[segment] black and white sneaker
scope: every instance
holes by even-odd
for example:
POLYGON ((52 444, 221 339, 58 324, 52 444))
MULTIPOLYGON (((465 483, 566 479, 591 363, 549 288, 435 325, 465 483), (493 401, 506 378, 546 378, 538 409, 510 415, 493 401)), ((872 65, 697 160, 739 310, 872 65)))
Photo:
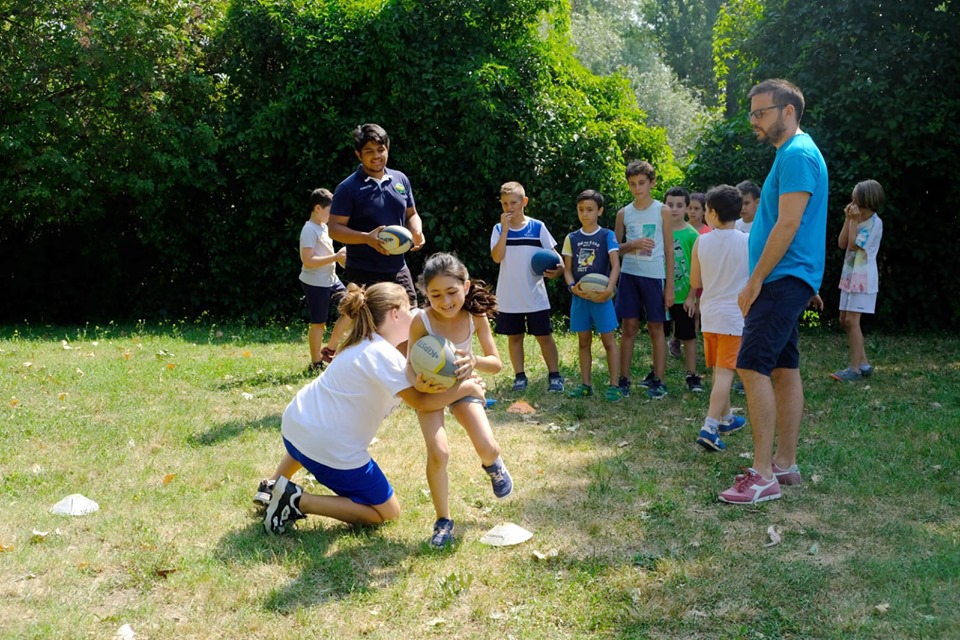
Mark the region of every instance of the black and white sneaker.
POLYGON ((281 475, 273 487, 272 496, 264 516, 264 526, 267 533, 274 535, 285 532, 288 525, 295 520, 305 518, 304 514, 299 508, 299 501, 303 493, 302 488, 281 475))
POLYGON ((272 495, 272 491, 276 481, 271 479, 263 479, 260 482, 257 490, 253 498, 254 503, 259 506, 265 507, 269 505, 272 495))
POLYGON ((512 492, 513 484, 512 479, 509 472, 502 461, 499 457, 489 466, 482 466, 483 469, 491 479, 492 489, 496 498, 503 498, 507 496, 512 492))

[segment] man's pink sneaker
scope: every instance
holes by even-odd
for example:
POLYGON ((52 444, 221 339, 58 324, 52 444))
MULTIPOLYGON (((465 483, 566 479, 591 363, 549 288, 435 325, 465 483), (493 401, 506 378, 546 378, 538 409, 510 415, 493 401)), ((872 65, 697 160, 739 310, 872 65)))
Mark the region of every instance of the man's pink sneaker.
POLYGON ((790 467, 785 469, 780 467, 775 463, 772 463, 772 470, 780 485, 798 485, 802 483, 802 477, 796 464, 791 465, 790 467))
POLYGON ((767 481, 751 467, 742 475, 737 477, 733 486, 729 489, 719 494, 719 500, 731 504, 753 504, 781 498, 781 493, 779 483, 775 475, 771 480, 767 481))

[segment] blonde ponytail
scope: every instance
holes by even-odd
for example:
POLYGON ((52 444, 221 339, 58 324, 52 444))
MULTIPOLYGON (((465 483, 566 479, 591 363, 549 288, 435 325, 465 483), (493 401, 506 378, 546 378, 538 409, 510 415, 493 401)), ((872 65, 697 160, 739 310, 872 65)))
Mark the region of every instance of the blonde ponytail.
POLYGON ((407 292, 402 286, 392 282, 379 282, 364 288, 352 283, 348 287, 338 307, 339 312, 350 317, 353 321, 352 326, 344 342, 339 346, 338 351, 371 338, 385 319, 389 311, 400 308, 409 303, 407 292))

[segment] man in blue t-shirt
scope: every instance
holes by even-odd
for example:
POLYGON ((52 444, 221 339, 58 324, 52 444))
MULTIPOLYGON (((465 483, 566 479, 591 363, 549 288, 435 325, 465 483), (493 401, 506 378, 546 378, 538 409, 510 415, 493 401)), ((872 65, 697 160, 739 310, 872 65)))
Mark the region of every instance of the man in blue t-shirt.
MULTIPOLYGON (((397 225, 406 227, 413 236, 413 251, 419 251, 425 243, 421 219, 416 209, 412 188, 406 174, 387 168, 390 142, 387 132, 377 124, 367 123, 357 127, 353 133, 356 156, 360 163, 355 172, 340 183, 334 193, 328 225, 330 238, 346 245, 346 262, 342 277, 345 282, 365 286, 384 281, 395 282, 406 288, 412 308, 417 306, 417 299, 413 278, 402 254, 390 255, 380 244, 378 233, 384 226, 397 225)), ((349 318, 340 315, 334 328, 334 335, 344 335, 349 318)), ((324 348, 323 361, 329 362, 334 354, 324 348)))
POLYGON ((780 485, 800 484, 801 476, 796 464, 798 435, 803 406, 803 392, 799 369, 798 335, 799 318, 819 289, 824 271, 828 188, 827 167, 814 141, 798 127, 805 107, 803 92, 786 80, 774 79, 757 84, 748 94, 751 101, 750 121, 759 140, 771 143, 777 150, 775 161, 763 185, 759 207, 749 236, 749 280, 737 299, 745 321, 736 368, 744 383, 754 442, 754 465, 737 478, 733 486, 719 495, 721 501, 736 504, 748 504, 781 498, 780 485), (773 454, 774 435, 778 450, 773 454))

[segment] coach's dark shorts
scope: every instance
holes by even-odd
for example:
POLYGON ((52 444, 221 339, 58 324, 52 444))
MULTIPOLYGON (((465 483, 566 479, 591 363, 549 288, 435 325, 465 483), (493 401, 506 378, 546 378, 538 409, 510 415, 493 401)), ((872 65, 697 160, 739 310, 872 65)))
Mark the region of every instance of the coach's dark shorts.
POLYGON ((545 310, 527 313, 513 313, 497 312, 496 317, 496 333, 500 335, 521 335, 526 333, 535 336, 543 336, 552 334, 552 328, 549 309, 545 310))
POLYGON ((755 371, 769 377, 775 368, 799 369, 798 337, 799 319, 815 292, 809 284, 795 277, 789 276, 762 285, 758 296, 746 316, 736 368, 755 371))
POLYGON ((412 276, 409 267, 405 265, 401 271, 395 273, 370 271, 348 267, 343 271, 341 278, 344 282, 357 284, 359 286, 368 286, 380 282, 394 282, 400 285, 407 291, 411 308, 416 308, 417 304, 417 296, 412 276))
POLYGON ((301 285, 305 295, 309 312, 310 324, 327 324, 329 317, 329 312, 331 304, 336 304, 339 299, 345 290, 344 286, 341 281, 336 281, 332 286, 328 287, 314 286, 301 281, 301 285))

